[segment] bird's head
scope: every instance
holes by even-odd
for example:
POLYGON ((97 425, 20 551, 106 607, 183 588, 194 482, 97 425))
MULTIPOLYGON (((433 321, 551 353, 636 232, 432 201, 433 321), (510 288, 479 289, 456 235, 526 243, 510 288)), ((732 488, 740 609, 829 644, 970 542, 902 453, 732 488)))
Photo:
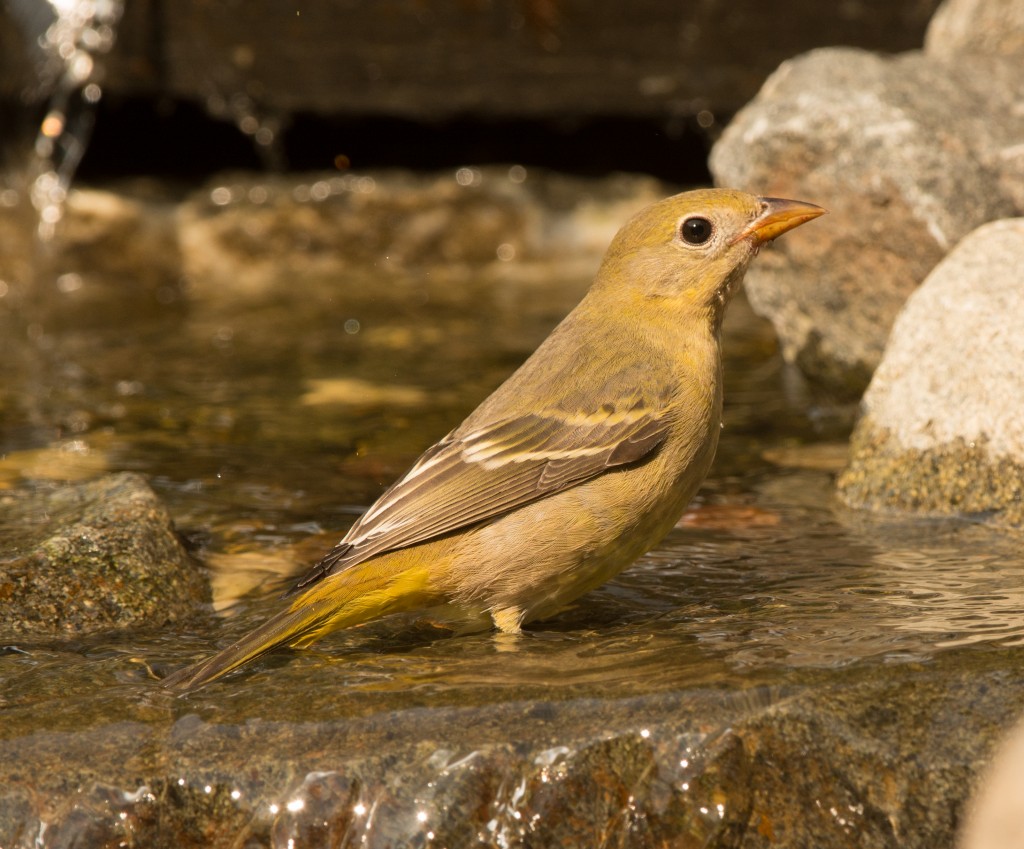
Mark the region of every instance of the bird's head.
POLYGON ((827 212, 822 207, 799 201, 757 196, 729 189, 707 189, 681 193, 651 205, 638 213, 620 229, 608 250, 594 288, 613 290, 626 299, 667 299, 679 307, 709 311, 719 321, 724 307, 741 280, 748 264, 762 246, 787 231, 827 212))

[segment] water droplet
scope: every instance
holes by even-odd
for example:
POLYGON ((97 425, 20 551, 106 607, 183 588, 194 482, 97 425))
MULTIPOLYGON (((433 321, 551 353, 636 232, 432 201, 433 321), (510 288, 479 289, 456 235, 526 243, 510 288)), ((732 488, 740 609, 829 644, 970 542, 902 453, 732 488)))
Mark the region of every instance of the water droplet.
POLYGON ((329 183, 326 181, 319 181, 314 183, 310 190, 311 198, 315 201, 322 201, 326 199, 330 196, 331 192, 329 183))
POLYGON ((40 211, 40 219, 45 224, 54 225, 62 219, 63 215, 63 208, 54 202, 43 207, 40 211))
POLYGON ((220 186, 213 189, 210 194, 210 198, 211 202, 219 206, 226 205, 231 202, 232 194, 229 188, 224 186, 220 186))
POLYGON ((244 69, 250 68, 254 64, 255 58, 255 54, 253 48, 248 45, 237 45, 231 53, 231 58, 234 64, 238 67, 244 69))
POLYGON ((69 63, 67 70, 68 79, 70 82, 78 84, 83 83, 92 75, 94 64, 92 57, 84 51, 78 50, 74 54, 69 63))
POLYGON ((462 186, 472 186, 479 185, 482 180, 482 175, 477 169, 466 167, 462 167, 457 170, 455 176, 456 182, 462 186))
POLYGON ((82 288, 83 280, 81 276, 76 273, 70 272, 61 275, 57 278, 56 283, 58 290, 63 293, 68 293, 76 291, 82 288))
POLYGON ((90 27, 83 30, 80 36, 80 44, 87 49, 94 51, 102 49, 102 44, 103 40, 102 33, 96 28, 90 27))
POLYGON ((43 120, 40 126, 40 132, 48 138, 54 138, 58 136, 63 132, 65 124, 64 115, 59 112, 50 112, 43 120))
POLYGON ((116 383, 115 390, 119 396, 134 396, 142 394, 144 390, 144 385, 141 381, 135 380, 121 380, 116 383))
POLYGON ((226 102, 223 96, 218 92, 211 92, 206 96, 205 103, 207 110, 211 115, 218 116, 223 116, 226 111, 226 102))
POLYGON ((527 177, 527 169, 521 165, 512 165, 508 171, 508 178, 510 182, 518 184, 523 183, 527 177))

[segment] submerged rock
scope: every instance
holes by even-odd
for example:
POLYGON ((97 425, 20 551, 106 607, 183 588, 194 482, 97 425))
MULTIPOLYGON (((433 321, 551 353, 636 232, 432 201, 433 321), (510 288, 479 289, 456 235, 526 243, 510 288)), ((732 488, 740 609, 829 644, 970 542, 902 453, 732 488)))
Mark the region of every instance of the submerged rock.
POLYGON ((3 612, 0 634, 4 639, 57 636, 77 636, 141 625, 158 625, 194 614, 196 606, 211 599, 207 579, 182 546, 162 503, 140 476, 126 472, 81 484, 42 489, 17 489, 0 492, 4 530, 0 562, 0 596, 3 612))
POLYGON ((853 435, 850 466, 839 479, 839 492, 849 504, 877 509, 892 508, 925 512, 982 514, 1001 524, 1024 525, 1024 342, 1020 324, 1024 311, 1024 218, 987 223, 962 241, 915 292, 895 323, 886 353, 863 400, 863 415, 853 435))

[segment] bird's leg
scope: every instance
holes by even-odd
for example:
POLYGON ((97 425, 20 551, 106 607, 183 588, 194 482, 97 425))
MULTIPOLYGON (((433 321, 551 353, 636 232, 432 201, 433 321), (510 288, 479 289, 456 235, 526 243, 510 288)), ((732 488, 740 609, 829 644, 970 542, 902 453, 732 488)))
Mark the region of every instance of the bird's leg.
POLYGON ((498 609, 494 609, 490 612, 495 627, 504 634, 517 635, 521 633, 521 627, 525 612, 522 608, 512 606, 498 609))

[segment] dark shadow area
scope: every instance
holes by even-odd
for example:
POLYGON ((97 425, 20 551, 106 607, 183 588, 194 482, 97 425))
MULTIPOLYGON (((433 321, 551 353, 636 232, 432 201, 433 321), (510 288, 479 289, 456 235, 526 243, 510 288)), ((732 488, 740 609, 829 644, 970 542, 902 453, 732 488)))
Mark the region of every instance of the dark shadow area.
POLYGON ((86 181, 146 175, 195 180, 226 169, 261 170, 271 158, 279 159, 288 170, 367 169, 397 167, 418 170, 505 163, 548 168, 571 174, 594 176, 617 171, 646 173, 679 184, 710 183, 707 160, 712 138, 694 123, 681 120, 671 126, 648 119, 597 117, 559 121, 457 119, 432 124, 370 115, 364 118, 328 118, 305 114, 293 115, 281 133, 277 157, 263 157, 255 142, 228 122, 212 118, 194 104, 175 102, 157 103, 140 99, 101 102, 94 131, 78 175, 86 181))

